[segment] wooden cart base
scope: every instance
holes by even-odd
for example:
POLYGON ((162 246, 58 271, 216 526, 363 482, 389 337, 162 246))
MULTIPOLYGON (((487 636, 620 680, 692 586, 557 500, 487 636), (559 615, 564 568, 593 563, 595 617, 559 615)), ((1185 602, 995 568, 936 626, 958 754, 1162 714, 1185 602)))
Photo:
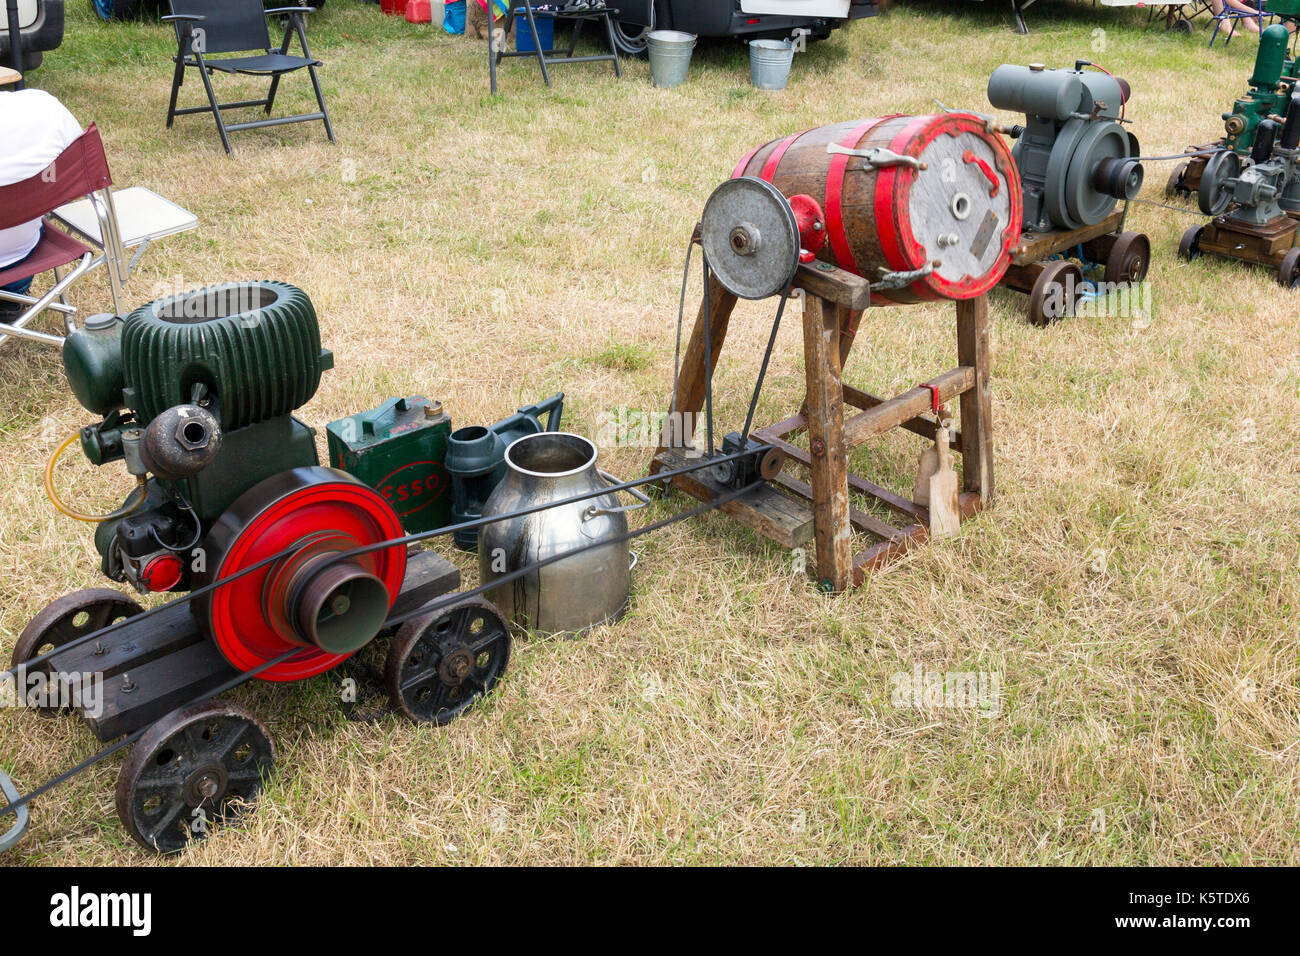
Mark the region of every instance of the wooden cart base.
POLYGON ((1300 231, 1300 220, 1287 213, 1257 226, 1234 222, 1228 215, 1222 215, 1201 226, 1193 226, 1184 233, 1179 250, 1181 257, 1191 260, 1202 254, 1210 254, 1276 269, 1278 283, 1288 288, 1295 287, 1300 281, 1300 231))
MULTIPOLYGON (((855 446, 898 427, 933 441, 937 423, 927 415, 935 404, 960 399, 960 432, 952 437, 952 450, 963 455, 960 510, 963 520, 993 500, 993 478, 986 298, 956 302, 958 366, 893 398, 883 399, 843 384, 842 373, 863 310, 871 304, 868 281, 820 261, 800 266, 792 287, 802 291, 806 398, 800 413, 752 433, 753 440, 785 451, 788 461, 807 471, 807 481, 782 472, 774 480, 722 505, 720 510, 775 542, 793 550, 814 543, 817 580, 824 591, 837 592, 862 584, 870 572, 929 538, 929 512, 925 507, 848 470, 848 457, 855 446), (866 496, 901 521, 895 525, 851 505, 850 493, 866 496), (854 530, 869 535, 874 543, 856 555, 851 548, 854 530), (788 441, 804 430, 808 435, 807 450, 788 441)), ((716 365, 737 298, 713 282, 709 301, 702 302, 677 382, 677 407, 670 412, 662 443, 650 465, 651 474, 682 467, 690 459, 694 418, 704 406, 706 384, 716 365)), ((711 501, 727 490, 704 470, 673 478, 674 487, 703 501, 711 501)))
MULTIPOLYGON (((105 742, 145 727, 238 675, 200 628, 190 602, 174 601, 156 614, 137 623, 127 620, 103 639, 74 647, 50 657, 50 669, 63 674, 103 674, 103 699, 94 713, 78 712, 99 740, 105 742)), ((459 588, 460 570, 433 551, 420 551, 409 556, 402 589, 390 612, 390 619, 406 615, 439 596, 459 588)))
POLYGON ((1172 171, 1166 184, 1165 199, 1188 199, 1198 195, 1201 179, 1210 157, 1210 151, 1226 148, 1226 141, 1220 140, 1217 142, 1189 148, 1188 152, 1200 155, 1190 155, 1187 161, 1180 164, 1172 171))
POLYGON ((1044 326, 1072 314, 1087 288, 1081 262, 1104 264, 1103 281, 1110 283, 1140 283, 1146 276, 1150 259, 1150 242, 1144 234, 1124 230, 1126 207, 1115 211, 1098 223, 1073 230, 1023 234, 1013 253, 1011 264, 1000 285, 1028 295, 1027 316, 1032 324, 1044 326))

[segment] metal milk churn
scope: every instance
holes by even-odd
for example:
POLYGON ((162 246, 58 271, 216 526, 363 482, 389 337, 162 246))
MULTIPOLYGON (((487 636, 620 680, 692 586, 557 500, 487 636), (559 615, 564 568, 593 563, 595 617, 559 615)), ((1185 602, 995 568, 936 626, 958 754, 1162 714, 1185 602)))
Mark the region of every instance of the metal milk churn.
MULTIPOLYGON (((630 564, 626 512, 649 503, 639 492, 628 492, 640 500, 637 504, 621 507, 614 492, 483 525, 480 531, 478 552, 481 583, 488 584, 532 564, 572 551, 579 552, 489 589, 485 595, 506 617, 525 629, 546 633, 577 632, 620 618, 627 608, 630 592, 630 564)), ((596 469, 597 448, 590 440, 570 433, 546 432, 517 439, 506 451, 507 474, 488 499, 483 512, 484 518, 548 505, 605 488, 618 481, 596 469)))

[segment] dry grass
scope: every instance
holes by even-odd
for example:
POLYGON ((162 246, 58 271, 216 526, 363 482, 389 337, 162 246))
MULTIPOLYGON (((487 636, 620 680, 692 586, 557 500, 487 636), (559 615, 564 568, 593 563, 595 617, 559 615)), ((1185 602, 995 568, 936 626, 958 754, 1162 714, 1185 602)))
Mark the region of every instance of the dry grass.
MULTIPOLYGON (((248 822, 182 857, 181 863, 1218 863, 1300 862, 1295 805, 1300 759, 1296 417, 1300 412, 1296 301, 1267 275, 1216 260, 1182 264, 1173 253, 1192 216, 1136 205, 1129 221, 1153 238, 1156 313, 1148 328, 1113 319, 1078 319, 1041 331, 1022 321, 1023 297, 993 296, 998 504, 954 541, 915 552, 851 595, 826 600, 790 571, 787 556, 716 515, 644 538, 632 615, 584 639, 524 642, 491 704, 444 730, 342 720, 332 676, 296 688, 245 688, 236 695, 269 723, 280 750, 280 776, 248 822), (889 678, 918 664, 929 670, 994 670, 1003 680, 1000 714, 892 706, 889 678)), ((168 33, 154 25, 101 26, 73 3, 67 42, 33 78, 103 130, 118 184, 147 184, 197 212, 202 229, 151 248, 130 288, 138 302, 176 274, 186 286, 245 277, 281 278, 309 291, 338 364, 304 415, 317 425, 397 393, 440 397, 458 423, 489 422, 560 387, 570 395, 569 427, 593 434, 603 411, 661 408, 669 391, 673 318, 683 243, 707 194, 751 145, 800 127, 945 103, 982 109, 986 75, 1002 61, 1095 59, 1134 82, 1130 115, 1146 152, 1164 153, 1210 137, 1250 69, 1252 41, 1206 53, 1204 41, 1143 28, 1144 14, 1048 2, 1033 7, 1033 34, 1018 38, 1000 13, 909 5, 838 35, 799 59, 790 91, 768 96, 748 89, 743 55, 727 47, 700 51, 688 86, 656 92, 641 62, 619 83, 598 68, 568 68, 548 92, 523 62, 507 66, 501 99, 490 100, 480 47, 337 0, 311 25, 341 143, 331 148, 316 125, 238 134, 231 160, 201 117, 164 132, 168 33)), ((89 529, 52 515, 40 492, 40 470, 53 440, 89 421, 65 390, 56 354, 7 344, 0 352, 0 650, 48 600, 99 581, 89 529)), ((112 760, 35 805, 32 835, 6 862, 108 865, 143 861, 117 823, 110 794, 118 762, 112 760)), ((951 350, 951 313, 937 306, 875 311, 865 321, 849 379, 888 393, 940 368, 951 350)), ((2 766, 30 786, 95 749, 80 726, 0 714, 2 766)), ((745 308, 719 380, 721 420, 735 422, 756 367, 769 307, 745 308)), ((799 401, 797 322, 788 324, 762 409, 772 419, 799 401)), ((891 439, 857 463, 902 485, 917 448, 891 439)), ((124 486, 81 468, 71 493, 106 506, 124 486)), ((607 449, 606 466, 627 476, 644 471, 645 449, 607 449)), ((1168 166, 1152 165, 1145 196, 1158 199, 1168 166)), ((305 83, 289 83, 284 106, 306 106, 305 83)), ((102 309, 105 296, 89 289, 79 304, 102 309)))

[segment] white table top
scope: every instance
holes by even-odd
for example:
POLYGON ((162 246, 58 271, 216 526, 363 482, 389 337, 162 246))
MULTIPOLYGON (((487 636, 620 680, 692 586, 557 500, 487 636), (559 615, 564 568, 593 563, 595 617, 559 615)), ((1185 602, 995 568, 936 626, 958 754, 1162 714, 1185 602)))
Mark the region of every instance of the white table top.
MULTIPOLYGON (((145 187, 129 187, 113 191, 112 196, 122 237, 122 245, 128 248, 169 235, 195 228, 198 224, 197 216, 145 187)), ((56 219, 75 230, 97 245, 102 246, 98 219, 89 199, 85 198, 57 208, 53 214, 56 219)))

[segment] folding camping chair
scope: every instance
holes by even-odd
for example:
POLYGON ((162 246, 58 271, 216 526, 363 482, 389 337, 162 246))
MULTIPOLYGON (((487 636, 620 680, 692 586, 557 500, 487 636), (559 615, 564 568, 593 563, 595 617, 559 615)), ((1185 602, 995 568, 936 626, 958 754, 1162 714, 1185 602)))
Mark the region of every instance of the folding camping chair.
POLYGON ((1212 48, 1223 26, 1227 23, 1227 30, 1225 34, 1225 48, 1229 45, 1239 23, 1243 19, 1255 19, 1262 32, 1265 18, 1272 18, 1262 10, 1264 5, 1261 1, 1261 8, 1252 14, 1232 8, 1225 3, 1220 11, 1212 14, 1214 28, 1208 46, 1212 48))
POLYGON ((1294 25, 1300 21, 1300 0, 1260 0, 1259 10, 1247 12, 1234 9, 1224 4, 1222 10, 1212 16, 1215 26, 1208 46, 1212 47, 1223 26, 1227 24, 1224 47, 1228 46, 1240 21, 1245 20, 1255 20, 1262 33, 1267 21, 1280 21, 1295 33, 1294 25))
MULTIPOLYGON (((567 11, 547 11, 544 15, 559 21, 572 22, 571 42, 565 55, 556 56, 556 49, 543 50, 537 29, 532 0, 509 0, 510 7, 501 30, 494 29, 489 46, 490 89, 494 96, 497 92, 497 69, 503 58, 536 56, 545 84, 550 87, 549 66, 575 63, 612 62, 616 76, 621 78, 621 70, 611 17, 618 15, 618 10, 609 8, 602 0, 589 3, 584 9, 567 11), (575 52, 582 26, 589 21, 598 21, 603 24, 610 54, 577 56, 575 52), (534 44, 532 50, 506 51, 504 38, 509 37, 516 18, 522 9, 534 44)), ((467 0, 472 4, 478 0, 467 0)))
POLYGON ((56 283, 40 297, 0 291, 0 299, 27 307, 16 319, 0 324, 0 344, 12 336, 61 347, 63 337, 26 328, 47 309, 62 314, 68 332, 74 331, 76 309, 67 302, 67 290, 86 273, 106 265, 115 315, 124 314, 122 288, 151 240, 197 226, 197 217, 147 189, 134 187, 115 192, 110 189, 111 178, 100 135, 94 123, 43 171, 21 182, 0 187, 0 228, 8 228, 43 217, 44 226, 38 246, 23 260, 0 270, 0 287, 53 270, 56 283), (56 222, 80 234, 80 239, 54 226, 56 222), (127 249, 138 250, 128 261, 127 249))
POLYGON ((1178 3, 1153 4, 1149 7, 1147 25, 1151 24, 1157 16, 1164 20, 1166 30, 1189 35, 1193 32, 1194 22, 1200 14, 1205 13, 1213 17, 1213 7, 1209 0, 1188 0, 1188 2, 1178 3))
POLYGON ((301 15, 315 11, 314 7, 283 7, 264 11, 261 0, 169 0, 172 14, 161 18, 176 28, 178 48, 166 126, 171 129, 175 116, 212 112, 226 153, 232 152, 227 133, 240 130, 319 120, 323 121, 330 143, 336 142, 316 71, 321 62, 311 58, 301 15), (282 75, 307 68, 319 108, 318 112, 270 118, 282 75), (213 71, 271 78, 269 92, 264 99, 218 103, 211 81, 213 71), (210 105, 177 109, 177 99, 186 67, 198 69, 210 105), (222 110, 263 106, 267 119, 227 124, 222 110), (278 50, 271 47, 267 16, 286 15, 285 34, 278 50), (288 54, 291 38, 296 33, 303 53, 302 57, 288 54), (207 59, 207 54, 245 53, 263 51, 252 55, 207 59))

